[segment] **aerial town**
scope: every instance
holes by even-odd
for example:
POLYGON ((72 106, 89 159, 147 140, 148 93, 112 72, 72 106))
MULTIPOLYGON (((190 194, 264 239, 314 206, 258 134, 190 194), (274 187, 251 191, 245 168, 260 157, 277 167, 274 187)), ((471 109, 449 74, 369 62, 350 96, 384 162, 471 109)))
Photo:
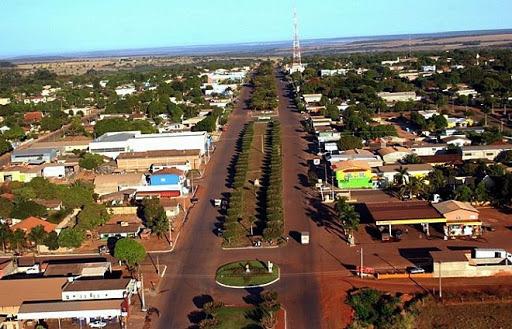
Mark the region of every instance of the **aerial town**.
POLYGON ((427 47, 424 43, 375 51, 323 51, 300 45, 297 17, 294 13, 294 38, 286 55, 266 54, 179 56, 113 56, 106 58, 0 60, 0 329, 136 328, 141 329, 315 329, 511 328, 512 287, 512 48, 468 41, 452 49, 427 47))

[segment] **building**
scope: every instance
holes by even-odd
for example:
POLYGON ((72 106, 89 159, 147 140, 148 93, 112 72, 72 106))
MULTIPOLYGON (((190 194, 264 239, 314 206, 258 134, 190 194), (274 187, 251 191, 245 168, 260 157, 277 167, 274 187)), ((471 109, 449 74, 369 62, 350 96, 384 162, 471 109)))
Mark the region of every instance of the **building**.
POLYGON ((128 85, 124 86, 120 86, 116 88, 115 87, 115 92, 118 96, 123 97, 130 95, 136 92, 136 90, 134 86, 132 85, 128 85))
POLYGON ((436 71, 436 65, 423 65, 422 68, 422 72, 427 73, 435 73, 436 71))
POLYGON ((410 149, 404 147, 398 146, 392 146, 388 147, 385 147, 378 150, 377 152, 380 156, 385 164, 392 164, 398 162, 404 158, 406 156, 412 153, 410 149))
POLYGON ((341 69, 321 69, 320 72, 320 76, 322 77, 340 75, 346 75, 346 74, 348 71, 348 69, 343 69, 343 68, 341 69))
POLYGON ((136 280, 128 278, 123 278, 121 279, 84 280, 73 280, 68 282, 63 286, 61 296, 62 301, 90 300, 115 299, 121 299, 130 298, 137 290, 136 280))
POLYGON ((446 223, 446 218, 433 207, 430 203, 422 201, 403 201, 401 202, 389 202, 367 203, 366 206, 371 217, 377 226, 388 226, 389 235, 392 236, 392 225, 422 225, 426 234, 429 235, 429 224, 442 223, 446 223))
MULTIPOLYGON (((512 267, 505 258, 481 259, 477 258, 473 258, 470 250, 450 250, 444 251, 431 251, 433 270, 432 276, 436 278, 440 277, 444 278, 455 277, 488 277, 504 275, 508 276, 512 274, 512 267)), ((491 249, 495 251, 500 249, 491 249)))
POLYGON ((377 167, 377 173, 383 183, 390 184, 394 182, 395 176, 399 171, 401 169, 406 169, 408 174, 404 179, 407 180, 411 177, 422 178, 426 177, 433 169, 432 165, 428 164, 406 164, 402 165, 398 164, 391 165, 386 165, 377 167))
POLYGON ((65 278, 34 278, 32 279, 22 279, 0 280, 0 315, 10 317, 18 315, 20 308, 23 303, 53 300, 61 300, 61 289, 68 280, 65 278))
POLYGON ((15 231, 19 229, 23 231, 27 234, 34 228, 38 226, 42 226, 45 231, 45 232, 50 233, 56 230, 57 226, 57 225, 37 217, 32 216, 26 218, 19 222, 11 226, 11 231, 15 231))
POLYGON ((503 145, 485 145, 463 146, 462 149, 462 160, 465 161, 467 160, 486 159, 490 161, 494 161, 497 156, 503 152, 508 150, 512 150, 512 144, 505 144, 503 145))
POLYGON ((143 228, 143 225, 139 222, 140 223, 132 222, 126 222, 122 221, 117 223, 109 223, 105 224, 98 228, 98 232, 101 239, 108 239, 113 237, 116 238, 136 238, 139 234, 143 228))
POLYGON ((354 160, 359 160, 367 162, 371 168, 380 166, 384 165, 382 159, 377 155, 368 150, 360 149, 353 149, 351 150, 341 151, 337 153, 326 155, 326 160, 330 162, 331 165, 341 161, 354 160))
POLYGON ((381 98, 387 103, 405 102, 418 100, 418 99, 415 92, 413 91, 409 91, 411 92, 380 92, 376 95, 381 98))
POLYGON ((180 206, 179 202, 175 199, 171 198, 160 198, 160 205, 163 207, 168 218, 173 218, 179 215, 180 211, 180 206))
POLYGON ((41 171, 40 166, 11 166, 9 167, 5 167, 0 170, 0 183, 13 181, 26 183, 31 181, 32 179, 41 175, 41 171))
POLYGON ((473 119, 465 117, 462 118, 458 117, 450 117, 446 115, 445 116, 445 117, 447 121, 447 129, 453 128, 456 127, 465 127, 472 126, 474 123, 473 119))
POLYGON ((339 188, 346 189, 364 189, 373 188, 373 175, 370 167, 367 162, 358 160, 348 160, 335 163, 332 168, 335 174, 337 185, 339 188))
POLYGON ((411 152, 417 155, 418 156, 431 156, 444 153, 446 150, 448 145, 446 144, 423 144, 421 145, 414 145, 410 147, 411 152))
POLYGON ((146 171, 153 168, 161 168, 172 166, 177 167, 183 170, 186 168, 200 170, 203 162, 200 150, 196 149, 191 149, 189 150, 173 150, 157 151, 135 152, 129 152, 120 154, 116 159, 116 162, 119 169, 129 171, 146 171))
POLYGON ((97 175, 94 180, 95 189, 95 193, 101 196, 102 195, 120 191, 125 189, 134 188, 141 186, 145 184, 145 176, 140 173, 126 173, 124 174, 117 174, 97 175))
POLYGON ((16 150, 11 153, 11 162, 16 164, 21 163, 35 164, 39 164, 47 162, 53 162, 57 157, 58 153, 57 149, 51 148, 27 148, 29 149, 16 150))
POLYGON ((43 199, 35 199, 31 200, 38 204, 43 206, 48 210, 54 210, 56 211, 61 210, 62 206, 62 201, 58 199, 51 199, 47 200, 43 199))
POLYGON ((304 102, 308 104, 311 103, 319 103, 322 97, 322 94, 303 94, 303 98, 304 102))
POLYGON ((446 224, 444 227, 444 232, 446 237, 455 237, 464 236, 477 237, 482 234, 482 223, 479 219, 479 211, 473 207, 470 203, 453 200, 447 200, 449 201, 440 202, 432 205, 446 218, 446 224))
POLYGON ((155 134, 143 134, 139 131, 125 131, 123 132, 113 132, 107 133, 93 140, 89 145, 89 152, 100 154, 112 158, 117 158, 119 154, 130 152, 163 151, 172 150, 199 150, 201 155, 209 154, 211 142, 211 136, 206 132, 183 132, 155 134))
POLYGON ((7 105, 11 103, 11 102, 10 98, 0 98, 0 105, 7 105))
POLYGON ((447 153, 443 153, 445 154, 438 154, 430 156, 419 156, 420 160, 421 158, 422 163, 427 163, 433 165, 446 165, 444 164, 453 165, 460 165, 463 163, 461 154, 447 153))
POLYGON ((50 148, 53 149, 57 149, 61 154, 66 153, 70 153, 75 150, 84 151, 88 150, 89 144, 93 139, 86 137, 81 137, 79 138, 66 138, 55 141, 47 142, 36 142, 31 145, 31 149, 42 149, 40 148, 46 149, 50 148))
POLYGON ((39 111, 34 111, 32 112, 28 112, 24 113, 23 117, 25 122, 30 123, 38 123, 42 120, 43 116, 43 113, 39 111))
POLYGON ((73 107, 66 110, 64 111, 67 113, 71 116, 75 116, 79 115, 83 116, 87 116, 91 115, 94 111, 94 108, 92 107, 85 107, 79 108, 73 107))
POLYGON ((67 277, 96 278, 103 278, 107 272, 112 272, 112 266, 110 262, 99 262, 94 261, 92 262, 84 262, 62 263, 58 262, 54 263, 44 263, 41 267, 44 272, 44 277, 67 277))
POLYGON ((453 145, 459 147, 470 145, 472 143, 470 139, 464 136, 458 135, 453 135, 451 136, 443 137, 442 139, 444 143, 448 144, 449 145, 453 145))
POLYGON ((474 97, 478 96, 478 92, 476 90, 472 89, 460 89, 462 90, 458 90, 454 93, 458 96, 470 96, 474 97))
POLYGON ((46 320, 74 319, 82 325, 82 322, 85 325, 96 319, 116 319, 121 323, 127 315, 127 307, 125 301, 117 299, 111 300, 96 300, 74 301, 58 301, 23 303, 20 307, 16 317, 20 321, 31 321, 46 320))

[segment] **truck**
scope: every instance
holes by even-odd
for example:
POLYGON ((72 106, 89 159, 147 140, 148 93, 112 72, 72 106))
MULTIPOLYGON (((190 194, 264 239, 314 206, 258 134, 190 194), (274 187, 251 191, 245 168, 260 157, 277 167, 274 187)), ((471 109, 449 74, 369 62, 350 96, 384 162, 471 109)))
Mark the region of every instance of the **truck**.
POLYGON ((500 263, 505 261, 509 264, 512 264, 512 254, 503 249, 493 248, 476 248, 472 250, 471 258, 479 264, 490 263, 500 263))
POLYGON ((310 240, 310 233, 306 231, 302 231, 304 232, 301 232, 301 244, 304 245, 308 245, 310 240))

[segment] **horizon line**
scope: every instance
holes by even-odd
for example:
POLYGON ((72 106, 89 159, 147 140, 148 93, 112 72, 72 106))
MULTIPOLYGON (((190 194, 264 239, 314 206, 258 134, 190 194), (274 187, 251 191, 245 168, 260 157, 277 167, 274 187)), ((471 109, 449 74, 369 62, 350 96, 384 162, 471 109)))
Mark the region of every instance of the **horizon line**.
MULTIPOLYGON (((73 58, 95 58, 95 53, 97 57, 132 57, 155 56, 200 56, 202 54, 185 53, 187 49, 191 50, 194 48, 213 48, 217 47, 217 49, 212 49, 210 53, 206 53, 201 56, 211 55, 220 55, 228 53, 236 54, 236 51, 223 51, 218 48, 238 46, 254 47, 263 46, 282 45, 289 42, 291 50, 292 40, 289 40, 250 41, 242 42, 220 43, 164 46, 140 47, 131 48, 84 50, 69 51, 61 52, 55 51, 5 56, 0 55, 0 60, 5 61, 20 61, 34 59, 41 59, 54 57, 73 58), (114 54, 101 56, 101 53, 130 52, 141 52, 150 50, 157 51, 159 50, 176 51, 182 50, 182 53, 170 54, 136 54, 116 55, 114 54)), ((508 34, 512 32, 512 28, 506 28, 502 29, 465 30, 412 33, 386 34, 376 35, 366 35, 335 37, 325 37, 300 39, 301 43, 308 42, 321 42, 339 40, 346 40, 351 42, 377 38, 390 39, 404 37, 417 39, 423 36, 431 36, 447 34, 452 34, 455 36, 462 34, 484 35, 499 32, 508 34)))

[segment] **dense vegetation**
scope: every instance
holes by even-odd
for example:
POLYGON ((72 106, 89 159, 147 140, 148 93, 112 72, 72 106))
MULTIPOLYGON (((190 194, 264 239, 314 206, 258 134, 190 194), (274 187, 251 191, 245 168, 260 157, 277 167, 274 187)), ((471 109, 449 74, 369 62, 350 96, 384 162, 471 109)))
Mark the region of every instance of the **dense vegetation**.
POLYGON ((278 102, 277 97, 277 89, 275 80, 273 72, 273 67, 271 61, 267 61, 261 63, 257 69, 252 80, 252 83, 254 87, 254 91, 252 95, 251 102, 251 106, 254 110, 261 111, 270 111, 274 110, 277 106, 278 102))
POLYGON ((252 122, 246 125, 241 133, 239 140, 239 151, 234 160, 233 167, 234 171, 232 185, 233 191, 229 194, 227 211, 224 220, 224 232, 223 236, 227 243, 231 243, 241 237, 246 232, 239 222, 242 216, 243 208, 243 187, 247 180, 249 153, 254 134, 254 123, 252 122))
POLYGON ((268 143, 270 146, 269 164, 267 169, 269 172, 267 186, 265 193, 266 194, 265 211, 265 228, 263 231, 263 238, 270 241, 277 239, 283 235, 284 225, 283 203, 282 188, 282 165, 281 142, 281 130, 279 122, 275 121, 271 121, 269 124, 269 128, 268 143))

